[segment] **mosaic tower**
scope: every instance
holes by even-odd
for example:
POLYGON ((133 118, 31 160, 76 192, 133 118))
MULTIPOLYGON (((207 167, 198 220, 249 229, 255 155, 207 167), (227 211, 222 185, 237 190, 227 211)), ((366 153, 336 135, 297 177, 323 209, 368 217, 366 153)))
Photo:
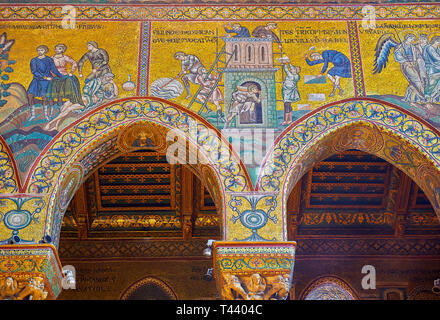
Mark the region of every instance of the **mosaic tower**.
POLYGON ((224 84, 225 88, 225 101, 227 110, 232 99, 232 95, 238 86, 247 87, 253 84, 257 86, 260 91, 258 95, 260 102, 255 104, 255 114, 249 117, 245 112, 240 113, 230 127, 243 128, 277 128, 275 72, 279 69, 273 67, 273 41, 271 38, 235 37, 224 37, 226 52, 233 55, 225 72, 224 84))

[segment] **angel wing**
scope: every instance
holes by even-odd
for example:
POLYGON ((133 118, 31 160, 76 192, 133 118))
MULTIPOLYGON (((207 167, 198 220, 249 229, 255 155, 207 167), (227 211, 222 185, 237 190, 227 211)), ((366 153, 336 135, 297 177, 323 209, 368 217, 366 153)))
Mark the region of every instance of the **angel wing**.
POLYGON ((375 53, 374 65, 373 74, 380 73, 386 66, 391 49, 392 49, 400 45, 400 41, 397 41, 392 33, 386 33, 381 36, 376 44, 375 53))
POLYGON ((15 40, 14 39, 10 40, 7 40, 7 36, 5 31, 0 37, 0 54, 2 54, 8 52, 12 46, 15 42, 15 40))

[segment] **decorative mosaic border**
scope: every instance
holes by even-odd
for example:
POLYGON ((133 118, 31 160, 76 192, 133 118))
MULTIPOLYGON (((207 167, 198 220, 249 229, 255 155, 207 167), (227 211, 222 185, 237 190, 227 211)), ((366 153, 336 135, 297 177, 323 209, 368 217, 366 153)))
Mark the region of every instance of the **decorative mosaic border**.
POLYGON ((440 238, 403 238, 399 239, 393 238, 384 238, 376 239, 372 238, 364 239, 355 239, 349 238, 347 239, 298 239, 298 248, 296 253, 296 257, 311 256, 339 256, 343 257, 352 256, 411 256, 415 257, 432 256, 440 256, 440 238))
MULTIPOLYGON (((151 6, 133 5, 91 5, 75 5, 76 11, 76 19, 81 20, 165 20, 198 20, 202 21, 209 20, 256 20, 305 20, 309 19, 316 20, 330 19, 335 20, 361 20, 365 18, 362 12, 363 4, 343 5, 334 4, 312 5, 269 5, 265 6, 251 5, 217 5, 209 6, 187 5, 176 5, 168 4, 151 6)), ((376 9, 376 19, 440 19, 440 8, 435 4, 399 4, 373 5, 376 9)), ((66 15, 62 11, 61 5, 39 5, 35 4, 9 5, 0 5, 0 19, 20 20, 24 19, 33 20, 60 20, 66 15)))
POLYGON ((357 22, 353 21, 347 21, 350 47, 353 76, 354 88, 355 97, 362 97, 366 95, 365 90, 365 86, 363 72, 362 68, 361 53, 358 32, 357 26, 357 22))
POLYGON ((61 239, 59 249, 59 255, 61 259, 77 260, 91 259, 89 260, 110 258, 113 259, 126 259, 149 258, 174 258, 183 257, 190 258, 192 257, 203 258, 203 251, 206 247, 206 239, 201 240, 199 239, 187 241, 181 240, 127 240, 123 241, 117 240, 89 240, 81 241, 66 239, 61 239))
POLYGON ((290 272, 293 270, 296 245, 296 242, 277 242, 268 244, 267 242, 245 242, 240 244, 236 242, 228 242, 218 241, 213 243, 214 260, 216 268, 216 272, 228 271, 237 272, 262 271, 275 271, 280 272, 284 270, 290 272))

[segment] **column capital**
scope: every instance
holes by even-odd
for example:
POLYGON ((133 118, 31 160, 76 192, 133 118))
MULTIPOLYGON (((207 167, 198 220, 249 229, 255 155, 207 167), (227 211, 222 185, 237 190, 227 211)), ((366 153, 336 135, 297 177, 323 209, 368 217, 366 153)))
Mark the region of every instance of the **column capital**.
POLYGON ((296 242, 291 241, 287 242, 260 242, 238 241, 233 242, 221 241, 214 241, 213 246, 214 274, 221 299, 228 300, 283 300, 287 299, 292 283, 296 242))

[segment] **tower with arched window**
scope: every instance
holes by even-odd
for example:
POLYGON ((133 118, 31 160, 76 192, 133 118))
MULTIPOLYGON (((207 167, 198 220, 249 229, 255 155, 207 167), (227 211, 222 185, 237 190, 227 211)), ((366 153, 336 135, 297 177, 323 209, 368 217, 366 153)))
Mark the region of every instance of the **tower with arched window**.
POLYGON ((242 128, 273 128, 277 127, 275 73, 277 70, 273 65, 273 41, 271 38, 237 37, 224 37, 225 44, 227 53, 233 55, 225 71, 224 83, 225 87, 225 110, 228 111, 229 105, 232 99, 232 95, 238 86, 245 87, 252 85, 256 85, 259 90, 258 95, 260 99, 260 103, 255 103, 254 109, 241 112, 236 118, 231 127, 242 128))

